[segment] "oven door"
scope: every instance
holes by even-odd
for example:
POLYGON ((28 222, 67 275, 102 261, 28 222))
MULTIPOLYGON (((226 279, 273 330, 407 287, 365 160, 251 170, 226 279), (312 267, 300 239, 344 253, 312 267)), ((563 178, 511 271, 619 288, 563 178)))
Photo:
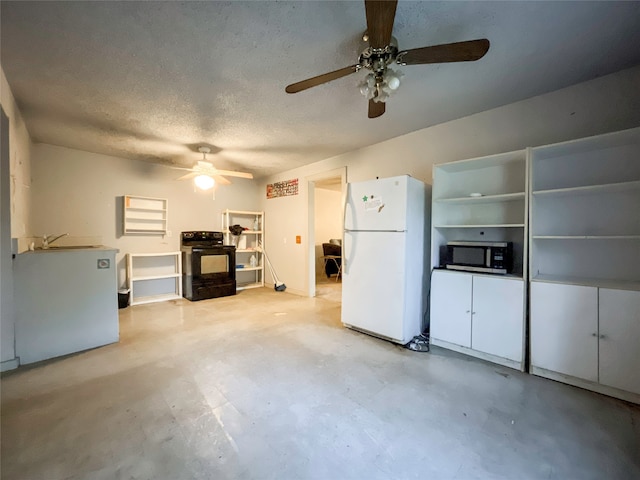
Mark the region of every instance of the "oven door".
POLYGON ((231 280, 235 280, 235 247, 231 246, 213 246, 209 247, 196 247, 192 248, 190 265, 193 281, 198 281, 212 283, 223 283, 231 280))

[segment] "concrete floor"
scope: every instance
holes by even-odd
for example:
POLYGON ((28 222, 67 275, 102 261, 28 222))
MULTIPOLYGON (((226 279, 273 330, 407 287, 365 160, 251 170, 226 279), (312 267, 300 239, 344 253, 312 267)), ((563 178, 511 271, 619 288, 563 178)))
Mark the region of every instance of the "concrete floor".
POLYGON ((16 371, 2 377, 2 479, 402 479, 623 479, 640 478, 640 408, 621 401, 441 350, 421 354, 341 327, 339 303, 322 298, 310 299, 267 288, 241 292, 238 296, 191 303, 186 300, 131 307, 121 311, 121 342, 16 371))

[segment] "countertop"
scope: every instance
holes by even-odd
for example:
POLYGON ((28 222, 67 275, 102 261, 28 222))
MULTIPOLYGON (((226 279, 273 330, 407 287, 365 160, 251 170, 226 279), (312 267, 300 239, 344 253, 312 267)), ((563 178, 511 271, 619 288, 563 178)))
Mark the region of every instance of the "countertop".
POLYGON ((29 250, 21 253, 21 255, 28 254, 36 254, 54 252, 85 252, 108 251, 112 251, 119 252, 119 249, 102 245, 96 246, 59 246, 61 247, 52 246, 47 249, 38 248, 34 250, 29 250))

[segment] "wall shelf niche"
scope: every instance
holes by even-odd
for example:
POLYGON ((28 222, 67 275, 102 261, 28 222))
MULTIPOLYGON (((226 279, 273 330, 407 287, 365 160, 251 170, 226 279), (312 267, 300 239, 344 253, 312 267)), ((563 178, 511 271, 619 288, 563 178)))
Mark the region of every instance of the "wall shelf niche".
POLYGON ((126 235, 165 235, 167 231, 168 200, 166 199, 136 196, 132 195, 125 195, 123 199, 123 233, 126 235))

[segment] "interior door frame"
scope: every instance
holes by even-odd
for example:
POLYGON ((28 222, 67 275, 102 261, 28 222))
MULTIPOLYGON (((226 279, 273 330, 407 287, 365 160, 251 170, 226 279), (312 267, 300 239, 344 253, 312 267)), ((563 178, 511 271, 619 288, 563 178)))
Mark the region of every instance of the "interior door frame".
MULTIPOLYGON (((311 297, 315 297, 316 293, 315 278, 316 273, 315 268, 315 187, 316 182, 333 178, 340 177, 341 189, 341 204, 343 207, 341 210, 341 225, 344 225, 344 205, 346 200, 347 166, 337 168, 306 177, 308 197, 307 214, 308 221, 307 226, 308 247, 306 253, 307 292, 307 296, 311 297)), ((341 238, 344 236, 342 232, 341 238)))

